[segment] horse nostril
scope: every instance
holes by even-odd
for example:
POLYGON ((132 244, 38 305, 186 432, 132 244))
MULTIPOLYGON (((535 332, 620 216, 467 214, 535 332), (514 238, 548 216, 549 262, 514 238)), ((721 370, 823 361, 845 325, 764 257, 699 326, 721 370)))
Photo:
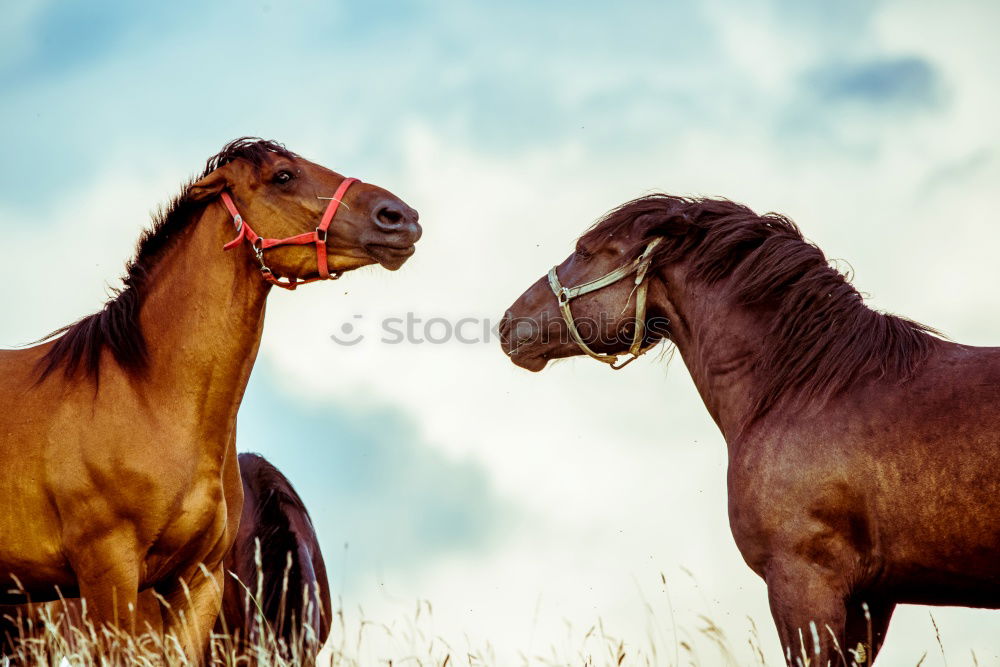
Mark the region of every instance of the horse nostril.
POLYGON ((384 227, 398 227, 402 221, 403 217, 401 212, 385 207, 378 211, 376 218, 384 227))
POLYGON ((386 232, 393 232, 402 231, 408 229, 415 229, 417 217, 416 211, 401 203, 389 201, 376 208, 373 219, 376 226, 386 232))

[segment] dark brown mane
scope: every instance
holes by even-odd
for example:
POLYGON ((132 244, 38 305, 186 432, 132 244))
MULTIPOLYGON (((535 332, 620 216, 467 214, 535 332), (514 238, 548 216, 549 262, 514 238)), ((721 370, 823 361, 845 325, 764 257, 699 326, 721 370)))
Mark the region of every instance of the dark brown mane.
POLYGON ((800 404, 826 401, 855 384, 867 381, 903 382, 911 377, 930 352, 937 339, 935 330, 902 317, 871 310, 845 276, 831 266, 820 249, 804 239, 798 227, 786 217, 771 213, 759 216, 747 207, 727 200, 687 198, 656 194, 633 200, 610 212, 581 238, 581 245, 597 246, 616 236, 635 239, 634 255, 651 237, 665 238, 655 253, 655 267, 686 260, 690 266, 688 278, 708 284, 725 283, 737 304, 774 313, 762 353, 755 362, 756 375, 761 379, 749 418, 751 423, 783 399, 800 404))
POLYGON ((146 369, 148 362, 146 343, 138 318, 145 294, 149 272, 159 258, 203 207, 204 203, 193 202, 188 196, 191 185, 216 169, 237 159, 244 159, 259 167, 270 152, 291 158, 298 157, 277 142, 251 137, 242 137, 229 143, 217 154, 208 159, 202 173, 183 187, 181 193, 153 215, 152 226, 142 233, 137 243, 134 258, 127 263, 121 287, 112 289, 111 296, 100 311, 50 333, 38 342, 58 337, 53 346, 39 362, 39 382, 62 366, 67 378, 80 370, 97 382, 101 352, 106 348, 121 367, 130 373, 140 374, 146 369))

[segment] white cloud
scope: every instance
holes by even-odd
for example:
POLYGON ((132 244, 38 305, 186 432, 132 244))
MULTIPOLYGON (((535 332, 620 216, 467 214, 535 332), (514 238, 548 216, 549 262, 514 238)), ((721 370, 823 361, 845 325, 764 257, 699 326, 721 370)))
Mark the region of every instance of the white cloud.
POLYGON ((85 188, 72 191, 52 191, 39 208, 34 210, 0 204, 0 227, 3 231, 4 269, 9 279, 0 282, 0 301, 17 317, 7 317, 0 325, 0 345, 20 345, 39 338, 46 333, 99 309, 108 296, 108 287, 119 286, 126 260, 131 257, 140 231, 149 225, 150 212, 178 191, 184 172, 163 163, 143 169, 135 169, 112 158, 104 171, 94 175, 85 188))

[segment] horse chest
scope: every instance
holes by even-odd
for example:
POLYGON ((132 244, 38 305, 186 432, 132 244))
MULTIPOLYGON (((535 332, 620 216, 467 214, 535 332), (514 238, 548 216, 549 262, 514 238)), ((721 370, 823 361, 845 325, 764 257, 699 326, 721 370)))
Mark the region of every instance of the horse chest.
POLYGON ((213 539, 226 528, 227 511, 221 479, 201 480, 182 496, 178 509, 163 537, 171 539, 176 531, 184 541, 189 541, 200 536, 209 539, 213 539))
POLYGON ((228 509, 221 481, 204 481, 194 485, 181 499, 169 522, 161 531, 158 538, 150 549, 146 562, 146 579, 152 583, 194 563, 213 563, 221 560, 228 547, 228 509))
POLYGON ((825 568, 857 571, 860 563, 868 563, 876 549, 876 532, 865 481, 850 474, 842 459, 832 462, 815 456, 808 462, 801 454, 803 447, 783 448, 776 442, 757 446, 755 452, 731 459, 728 479, 730 524, 735 541, 749 566, 762 577, 772 559, 802 558, 825 568))

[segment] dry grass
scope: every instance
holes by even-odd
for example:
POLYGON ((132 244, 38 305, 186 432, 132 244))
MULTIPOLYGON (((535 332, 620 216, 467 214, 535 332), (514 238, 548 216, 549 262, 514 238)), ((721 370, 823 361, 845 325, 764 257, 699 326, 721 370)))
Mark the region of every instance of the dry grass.
MULTIPOLYGON (((390 622, 368 619, 362 611, 347 613, 342 606, 335 612, 329 640, 320 648, 316 629, 300 623, 287 642, 263 616, 254 594, 247 597, 256 621, 248 639, 222 632, 211 635, 211 650, 213 665, 295 665, 315 663, 332 667, 402 666, 429 667, 485 667, 515 665, 522 667, 618 667, 767 665, 756 623, 748 617, 745 636, 733 640, 709 616, 700 616, 688 628, 677 626, 665 579, 661 578, 663 597, 654 605, 644 600, 647 619, 645 637, 638 641, 610 631, 601 620, 582 630, 565 623, 565 633, 541 649, 524 652, 506 651, 501 656, 489 642, 479 645, 467 637, 445 638, 435 631, 433 608, 429 602, 419 601, 412 612, 390 622)), ((149 631, 137 637, 96 627, 74 600, 42 605, 20 619, 19 636, 11 653, 0 664, 79 666, 142 665, 149 666, 189 664, 176 640, 149 631)), ((800 667, 817 667, 811 657, 820 631, 813 626, 803 637, 791 660, 800 667)), ((848 656, 838 663, 847 667, 867 664, 864 656, 848 650, 848 656)), ((311 618, 308 610, 298 617, 311 618)))
MULTIPOLYGON (((163 637, 147 625, 146 631, 136 636, 103 626, 98 627, 75 601, 37 605, 30 613, 11 620, 18 623, 18 630, 3 664, 93 666, 120 665, 142 665, 153 667, 164 665, 183 665, 193 663, 183 653, 179 643, 174 636, 163 637)), ((288 641, 275 633, 270 624, 258 613, 256 628, 247 642, 239 633, 213 632, 210 649, 214 665, 292 665, 311 664, 320 650, 317 631, 306 624, 297 626, 288 641)))
MULTIPOLYGON (((643 644, 633 644, 607 630, 601 621, 579 632, 567 624, 565 636, 540 651, 500 657, 489 643, 476 647, 468 638, 446 639, 435 632, 432 605, 421 600, 412 614, 388 623, 367 619, 362 612, 346 613, 342 608, 336 612, 330 637, 322 651, 316 642, 316 630, 304 626, 291 643, 278 638, 265 620, 258 615, 261 631, 244 643, 226 634, 212 634, 212 652, 215 665, 298 665, 312 662, 333 667, 353 667, 410 665, 420 667, 481 667, 513 664, 542 667, 573 666, 736 665, 765 665, 754 628, 749 636, 750 655, 758 656, 753 663, 740 662, 723 631, 706 616, 692 633, 683 633, 674 641, 652 629, 643 644)), ((57 603, 41 606, 35 615, 22 620, 22 633, 9 660, 14 664, 91 666, 120 665, 188 665, 176 641, 148 632, 137 637, 96 627, 73 607, 57 603)))
MULTIPOLYGON (((168 616, 183 633, 192 632, 182 611, 173 608, 167 600, 151 590, 141 595, 137 617, 140 630, 137 636, 93 622, 88 613, 86 601, 73 599, 8 608, 3 618, 8 626, 6 655, 0 660, 0 664, 78 666, 142 665, 152 667, 198 663, 186 656, 176 636, 163 636, 161 619, 168 616)), ((225 619, 220 617, 219 628, 211 634, 208 650, 210 664, 225 665, 292 665, 313 664, 322 647, 317 629, 295 619, 313 618, 318 596, 308 589, 303 591, 304 608, 293 612, 285 608, 291 565, 290 556, 283 575, 280 611, 277 619, 266 619, 261 603, 264 587, 260 545, 258 541, 255 557, 258 575, 252 589, 232 574, 231 585, 242 587, 246 594, 244 616, 249 621, 245 628, 226 628, 225 619)), ((30 598, 16 578, 14 591, 30 598)))
POLYGON ((390 624, 368 620, 359 611, 352 622, 340 611, 330 639, 320 656, 320 664, 336 667, 365 667, 369 665, 431 667, 500 667, 504 665, 517 665, 522 667, 597 667, 713 666, 766 665, 755 625, 748 618, 748 634, 741 651, 737 651, 723 630, 709 618, 702 616, 692 630, 674 628, 669 632, 659 632, 659 619, 651 619, 644 641, 633 642, 609 630, 601 620, 586 628, 577 629, 566 622, 564 635, 540 650, 500 655, 491 644, 475 645, 466 637, 452 641, 433 633, 432 605, 421 601, 412 616, 390 624))

